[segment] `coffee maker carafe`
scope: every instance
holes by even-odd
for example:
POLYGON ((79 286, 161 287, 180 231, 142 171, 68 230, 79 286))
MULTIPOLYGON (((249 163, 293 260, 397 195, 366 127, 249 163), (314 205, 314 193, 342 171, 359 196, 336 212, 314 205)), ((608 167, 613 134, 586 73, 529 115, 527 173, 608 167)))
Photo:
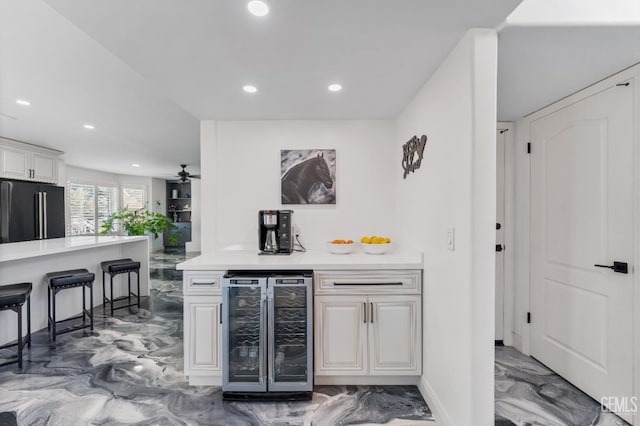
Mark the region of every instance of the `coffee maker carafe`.
POLYGON ((259 238, 259 249, 261 254, 289 254, 293 251, 292 216, 293 211, 289 210, 260 210, 258 222, 259 228, 258 236, 259 238))

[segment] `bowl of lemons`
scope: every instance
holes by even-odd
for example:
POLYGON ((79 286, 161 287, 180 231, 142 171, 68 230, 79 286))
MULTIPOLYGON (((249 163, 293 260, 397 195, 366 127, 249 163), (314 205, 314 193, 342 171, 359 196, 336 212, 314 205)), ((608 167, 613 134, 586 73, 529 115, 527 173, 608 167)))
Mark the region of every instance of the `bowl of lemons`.
POLYGON ((392 248, 391 239, 387 237, 382 237, 373 235, 371 236, 366 236, 362 237, 360 241, 362 249, 365 253, 370 254, 383 254, 387 252, 392 248))
POLYGON ((335 254, 348 254, 354 251, 355 245, 353 240, 335 239, 327 243, 327 247, 330 253, 335 254))

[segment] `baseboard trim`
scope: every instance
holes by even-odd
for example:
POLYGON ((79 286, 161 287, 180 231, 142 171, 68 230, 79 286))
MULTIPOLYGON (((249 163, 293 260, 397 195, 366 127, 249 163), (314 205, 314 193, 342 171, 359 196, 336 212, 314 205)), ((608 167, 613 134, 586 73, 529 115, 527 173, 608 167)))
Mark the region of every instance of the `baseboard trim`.
POLYGON ((418 384, 418 388, 430 409, 438 426, 453 426, 454 424, 431 386, 430 385, 424 375, 418 384))
POLYGON ((418 385, 420 378, 419 376, 314 376, 314 384, 317 385, 418 385))

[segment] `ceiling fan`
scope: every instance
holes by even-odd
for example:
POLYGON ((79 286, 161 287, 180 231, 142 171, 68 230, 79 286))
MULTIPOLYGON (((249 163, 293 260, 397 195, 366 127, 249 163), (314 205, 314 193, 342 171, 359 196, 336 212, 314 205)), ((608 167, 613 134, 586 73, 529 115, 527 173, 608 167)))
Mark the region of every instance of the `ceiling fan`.
POLYGON ((180 179, 180 181, 185 182, 189 179, 191 178, 200 179, 200 175, 195 175, 188 172, 184 169, 188 166, 186 164, 182 164, 180 165, 182 169, 182 170, 177 173, 179 174, 177 174, 180 179))

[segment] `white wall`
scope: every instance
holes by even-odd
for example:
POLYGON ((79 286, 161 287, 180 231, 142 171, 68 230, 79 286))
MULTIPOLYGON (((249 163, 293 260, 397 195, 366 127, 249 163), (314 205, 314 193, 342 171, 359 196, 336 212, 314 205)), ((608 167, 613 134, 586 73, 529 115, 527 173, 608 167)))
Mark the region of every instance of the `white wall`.
POLYGON ((289 208, 294 210, 294 223, 298 228, 303 243, 317 243, 337 238, 359 239, 364 234, 394 235, 393 204, 394 164, 399 162, 401 158, 393 146, 394 134, 394 121, 307 121, 203 122, 201 126, 202 202, 202 247, 203 252, 239 243, 257 248, 257 219, 259 210, 289 208), (336 149, 336 205, 281 206, 280 201, 280 149, 312 149, 336 149))
POLYGON ((497 39, 494 30, 471 30, 463 39, 402 113, 397 122, 395 147, 391 159, 397 160, 403 144, 413 136, 427 134, 428 140, 421 169, 402 180, 400 162, 393 161, 396 198, 396 216, 402 224, 401 238, 425 252, 423 305, 424 349, 422 385, 433 408, 439 423, 462 425, 493 425, 494 390, 493 369, 494 349, 495 177, 496 69, 497 39), (447 227, 455 227, 455 252, 446 248, 447 227))

